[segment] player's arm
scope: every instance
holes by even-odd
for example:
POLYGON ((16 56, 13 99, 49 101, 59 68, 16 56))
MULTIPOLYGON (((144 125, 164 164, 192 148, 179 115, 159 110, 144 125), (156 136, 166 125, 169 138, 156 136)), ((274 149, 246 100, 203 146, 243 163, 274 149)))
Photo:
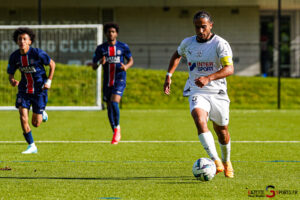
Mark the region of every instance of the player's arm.
POLYGON ((89 66, 92 66, 93 70, 96 70, 99 66, 100 65, 104 65, 106 63, 106 59, 104 55, 103 56, 102 45, 99 46, 98 45, 93 56, 92 63, 88 63, 89 66))
POLYGON ((202 88, 202 87, 206 85, 210 82, 214 80, 216 80, 224 78, 233 74, 234 72, 234 68, 232 63, 231 65, 227 65, 223 66, 223 68, 217 72, 214 73, 207 76, 199 77, 194 80, 196 85, 202 88))
POLYGON ((175 71, 177 67, 180 62, 182 56, 179 55, 177 49, 172 56, 169 63, 168 72, 165 79, 164 88, 164 93, 168 95, 170 94, 171 77, 172 75, 175 71))
POLYGON ((14 87, 19 85, 19 81, 15 80, 14 75, 15 74, 9 74, 9 80, 10 84, 14 87))
POLYGON ((91 65, 94 70, 96 70, 99 66, 100 65, 104 65, 106 63, 106 59, 104 55, 99 61, 99 62, 96 63, 92 62, 94 63, 88 65, 91 65))
POLYGON ((200 87, 202 87, 206 85, 211 81, 221 79, 231 75, 234 73, 234 70, 232 58, 232 51, 228 43, 226 41, 224 42, 220 42, 217 47, 217 54, 220 60, 222 67, 222 69, 210 75, 197 78, 194 80, 196 85, 200 87))
POLYGON ((19 85, 19 81, 15 80, 14 76, 15 72, 17 69, 17 68, 14 61, 12 54, 9 59, 9 63, 7 67, 7 72, 9 76, 8 78, 11 85, 14 87, 19 85))
POLYGON ((133 57, 130 57, 128 60, 127 64, 121 63, 120 62, 121 66, 121 69, 124 71, 126 71, 133 65, 134 61, 133 62, 133 57))
POLYGON ((55 67, 56 66, 54 61, 51 59, 50 60, 49 67, 50 67, 49 71, 49 75, 47 80, 45 84, 44 85, 43 89, 50 89, 52 80, 54 75, 55 67))

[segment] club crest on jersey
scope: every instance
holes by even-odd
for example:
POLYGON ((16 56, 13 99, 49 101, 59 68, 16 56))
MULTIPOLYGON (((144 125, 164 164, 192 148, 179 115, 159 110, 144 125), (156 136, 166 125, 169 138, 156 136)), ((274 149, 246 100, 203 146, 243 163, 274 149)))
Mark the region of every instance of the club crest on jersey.
POLYGON ((117 55, 121 55, 122 54, 121 50, 117 50, 117 55))
POLYGON ((34 64, 35 60, 34 59, 30 59, 30 64, 34 64))

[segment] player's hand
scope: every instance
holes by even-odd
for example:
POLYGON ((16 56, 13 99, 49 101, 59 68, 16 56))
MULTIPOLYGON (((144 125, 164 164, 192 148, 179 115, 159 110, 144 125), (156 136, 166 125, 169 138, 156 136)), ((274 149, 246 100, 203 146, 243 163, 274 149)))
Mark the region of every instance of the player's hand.
POLYGON ((47 84, 44 84, 42 89, 44 89, 42 90, 50 89, 51 86, 47 84))
POLYGON ((19 85, 19 81, 15 80, 16 79, 11 79, 10 82, 10 84, 14 87, 19 85))
POLYGON ((104 65, 106 62, 106 57, 104 55, 101 60, 100 58, 100 64, 104 65))
POLYGON ((87 66, 91 66, 95 71, 101 63, 102 66, 103 65, 106 63, 106 59, 104 55, 99 61, 98 63, 89 62, 88 61, 87 66))
POLYGON ((43 90, 50 89, 52 80, 48 79, 47 80, 43 86, 42 88, 43 90))
POLYGON ((196 85, 201 88, 208 84, 210 81, 209 77, 205 76, 203 76, 198 78, 197 78, 194 80, 196 85))
POLYGON ((120 69, 124 71, 127 71, 127 69, 126 65, 125 65, 122 63, 120 63, 121 65, 120 69))
POLYGON ((170 94, 171 79, 171 77, 170 76, 166 76, 165 82, 164 85, 164 93, 168 95, 170 94))

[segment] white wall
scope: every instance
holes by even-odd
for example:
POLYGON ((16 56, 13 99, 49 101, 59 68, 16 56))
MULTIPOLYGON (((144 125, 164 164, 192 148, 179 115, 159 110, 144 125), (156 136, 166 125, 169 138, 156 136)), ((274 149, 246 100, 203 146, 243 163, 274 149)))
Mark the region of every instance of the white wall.
MULTIPOLYGON (((205 9, 211 13, 215 22, 213 31, 228 41, 231 45, 234 53, 235 69, 236 74, 252 76, 260 73, 259 60, 259 7, 239 7, 237 14, 232 14, 232 10, 238 7, 210 7, 204 8, 195 6, 193 7, 170 7, 170 10, 164 11, 162 7, 152 7, 119 7, 113 8, 115 13, 115 21, 120 24, 120 34, 119 39, 129 44, 135 60, 135 67, 151 68, 158 69, 166 69, 171 56, 177 47, 184 38, 194 35, 194 30, 192 20, 194 13, 201 9, 205 9)), ((43 24, 101 23, 101 7, 79 8, 70 7, 68 8, 47 8, 43 10, 43 24)), ((11 10, 4 8, 0 8, 0 24, 37 24, 37 12, 35 8, 24 8, 16 8, 11 10)), ((184 64, 180 69, 185 70, 184 64)))
MULTIPOLYGON (((132 50, 136 62, 135 66, 145 68, 147 67, 159 69, 166 69, 170 58, 172 54, 183 39, 190 36, 194 35, 194 28, 192 22, 194 13, 203 8, 184 8, 172 7, 169 11, 165 11, 161 8, 142 8, 115 8, 116 20, 120 25, 120 34, 119 39, 129 44, 132 50)), ((232 8, 227 7, 223 8, 210 8, 204 9, 211 13, 215 22, 213 31, 231 43, 234 55, 236 74, 252 76, 260 73, 259 56, 259 11, 258 7, 246 7, 239 8, 239 14, 231 14, 232 8)), ((183 70, 186 68, 180 68, 183 70)))

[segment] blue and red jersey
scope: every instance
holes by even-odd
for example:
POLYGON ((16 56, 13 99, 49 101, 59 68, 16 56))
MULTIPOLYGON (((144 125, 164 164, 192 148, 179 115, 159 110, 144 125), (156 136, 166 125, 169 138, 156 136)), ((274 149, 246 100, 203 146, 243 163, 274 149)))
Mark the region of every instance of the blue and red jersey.
POLYGON ((127 44, 117 41, 115 45, 110 45, 106 42, 98 46, 97 47, 95 53, 93 57, 93 63, 97 63, 104 55, 106 59, 106 62, 103 67, 104 71, 103 80, 103 85, 106 87, 111 87, 115 85, 116 80, 122 80, 126 81, 126 72, 120 69, 121 65, 120 63, 126 64, 124 63, 124 59, 125 57, 128 61, 132 56, 130 50, 127 44))
POLYGON ((21 73, 21 79, 18 86, 19 93, 38 94, 42 92, 42 88, 47 79, 46 73, 44 65, 49 65, 51 60, 47 53, 40 49, 31 47, 26 54, 22 55, 18 49, 10 55, 7 71, 8 74, 15 74, 16 70, 19 69, 21 73))

